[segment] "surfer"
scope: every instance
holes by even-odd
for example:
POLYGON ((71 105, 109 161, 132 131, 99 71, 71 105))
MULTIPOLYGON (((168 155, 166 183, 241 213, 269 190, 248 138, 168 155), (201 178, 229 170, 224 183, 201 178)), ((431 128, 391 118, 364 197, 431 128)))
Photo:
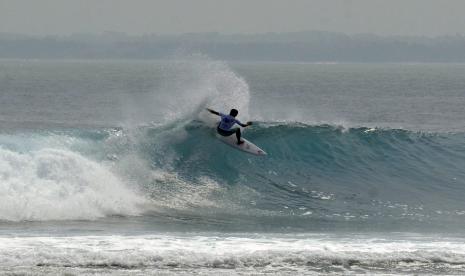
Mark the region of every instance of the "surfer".
POLYGON ((240 121, 235 118, 238 114, 238 110, 234 109, 231 109, 229 115, 224 114, 213 110, 208 108, 207 109, 208 111, 213 114, 217 115, 221 117, 221 120, 217 128, 218 135, 219 134, 223 136, 229 136, 236 133, 237 143, 239 145, 245 142, 241 140, 241 133, 240 128, 231 128, 236 124, 237 124, 243 127, 246 127, 252 125, 252 122, 247 122, 246 124, 242 124, 240 121))

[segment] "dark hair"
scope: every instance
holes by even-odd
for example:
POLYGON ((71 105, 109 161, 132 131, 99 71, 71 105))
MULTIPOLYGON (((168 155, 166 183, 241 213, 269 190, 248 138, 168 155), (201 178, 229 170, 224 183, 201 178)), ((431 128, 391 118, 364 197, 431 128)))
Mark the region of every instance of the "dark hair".
POLYGON ((230 115, 234 117, 238 115, 238 110, 234 109, 231 109, 230 111, 230 115))

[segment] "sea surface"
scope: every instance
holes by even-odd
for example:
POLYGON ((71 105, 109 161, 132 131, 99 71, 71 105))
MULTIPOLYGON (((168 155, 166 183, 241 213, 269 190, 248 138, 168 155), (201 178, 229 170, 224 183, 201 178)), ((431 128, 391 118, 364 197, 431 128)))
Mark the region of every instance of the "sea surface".
POLYGON ((379 64, 227 63, 199 55, 160 61, 105 60, 0 60, 0 274, 138 275, 276 275, 379 274, 383 275, 440 274, 464 275, 465 268, 465 64, 379 64), (232 108, 239 109, 238 120, 255 122, 242 135, 268 152, 267 157, 259 157, 235 150, 216 139, 214 129, 219 118, 205 111, 207 107, 224 112, 232 108))

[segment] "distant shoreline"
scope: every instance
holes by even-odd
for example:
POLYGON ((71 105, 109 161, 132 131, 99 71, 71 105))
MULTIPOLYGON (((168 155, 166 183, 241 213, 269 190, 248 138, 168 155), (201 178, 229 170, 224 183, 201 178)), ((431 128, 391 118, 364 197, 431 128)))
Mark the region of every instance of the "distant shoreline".
POLYGON ((15 58, 36 59, 144 59, 157 60, 172 59, 177 56, 183 56, 200 53, 215 59, 230 61, 277 62, 332 63, 465 63, 465 36, 460 35, 452 36, 429 37, 409 36, 380 36, 368 34, 350 35, 340 33, 311 31, 307 32, 228 35, 215 33, 205 33, 174 35, 152 35, 132 36, 121 33, 108 32, 100 35, 86 34, 76 34, 65 36, 34 36, 0 33, 0 58, 5 59, 15 58))

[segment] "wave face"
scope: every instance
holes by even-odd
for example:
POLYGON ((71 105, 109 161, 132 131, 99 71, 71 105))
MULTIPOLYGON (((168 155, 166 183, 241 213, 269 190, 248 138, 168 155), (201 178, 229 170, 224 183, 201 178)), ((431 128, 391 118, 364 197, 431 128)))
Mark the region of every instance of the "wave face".
POLYGON ((452 134, 425 133, 402 130, 361 128, 347 129, 328 125, 312 126, 297 124, 283 124, 261 123, 246 131, 245 136, 268 152, 268 156, 260 158, 230 148, 215 138, 213 129, 200 121, 179 121, 160 127, 142 127, 134 129, 67 130, 1 135, 0 164, 2 205, 0 215, 1 220, 47 220, 92 219, 114 215, 130 216, 134 215, 185 216, 208 219, 214 217, 217 224, 227 223, 232 217, 244 222, 241 227, 262 227, 262 223, 272 228, 291 227, 302 230, 337 223, 344 226, 371 227, 426 225, 437 228, 446 223, 451 228, 464 226, 460 223, 465 213, 462 200, 465 193, 465 135, 461 133, 452 134))
POLYGON ((163 156, 177 156, 169 161, 152 152, 147 158, 160 165, 169 163, 179 177, 193 183, 200 183, 206 176, 228 192, 225 200, 222 189, 215 202, 229 212, 250 213, 265 214, 286 221, 294 217, 294 223, 308 227, 304 222, 329 221, 355 222, 359 224, 393 224, 419 222, 437 223, 447 221, 449 225, 457 223, 465 213, 463 208, 465 151, 465 134, 441 134, 414 132, 403 130, 358 128, 346 129, 326 125, 314 126, 295 124, 264 124, 247 130, 246 136, 270 153, 265 159, 249 156, 225 146, 214 139, 210 129, 192 123, 184 127, 184 139, 165 148, 163 156), (223 205, 231 199, 233 194, 235 206, 223 205))

